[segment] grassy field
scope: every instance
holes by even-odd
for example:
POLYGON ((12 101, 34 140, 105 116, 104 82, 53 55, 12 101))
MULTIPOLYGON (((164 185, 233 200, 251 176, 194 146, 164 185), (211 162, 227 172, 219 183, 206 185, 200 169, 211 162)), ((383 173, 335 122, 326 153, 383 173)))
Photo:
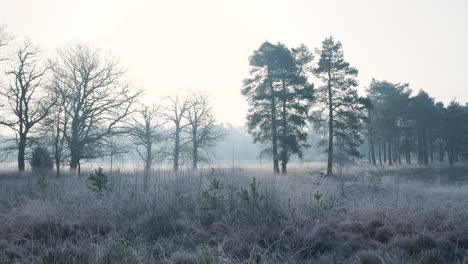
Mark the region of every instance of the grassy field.
POLYGON ((178 175, 162 170, 153 171, 147 191, 143 191, 143 176, 139 173, 112 173, 107 191, 93 192, 87 186, 87 172, 80 177, 28 174, 21 175, 10 173, 0 175, 0 263, 364 263, 468 263, 468 185, 468 167, 462 166, 448 168, 444 166, 379 168, 362 166, 337 170, 338 176, 325 178, 317 165, 292 167, 288 176, 274 176, 266 169, 236 167, 182 172, 178 175))

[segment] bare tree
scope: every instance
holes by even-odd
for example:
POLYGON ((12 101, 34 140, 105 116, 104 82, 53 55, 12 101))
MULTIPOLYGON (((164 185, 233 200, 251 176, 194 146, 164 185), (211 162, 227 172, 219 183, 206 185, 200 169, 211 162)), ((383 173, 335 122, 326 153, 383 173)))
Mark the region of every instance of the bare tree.
POLYGON ((4 115, 0 122, 0 124, 4 125, 12 129, 16 135, 15 146, 18 151, 17 158, 19 171, 24 171, 25 167, 25 153, 28 142, 28 136, 32 129, 48 115, 49 111, 54 104, 48 97, 45 91, 44 79, 49 68, 44 65, 40 60, 40 51, 28 41, 25 41, 19 48, 12 60, 12 67, 6 71, 6 75, 11 77, 10 84, 0 89, 0 96, 4 97, 7 103, 2 108, 4 115))
POLYGON ((184 129, 190 125, 187 121, 186 116, 188 109, 188 101, 183 95, 180 90, 176 95, 165 98, 168 102, 168 106, 164 110, 162 114, 166 121, 172 125, 172 131, 169 136, 173 140, 174 144, 173 150, 171 154, 173 162, 173 168, 174 172, 178 172, 180 163, 180 159, 183 151, 185 149, 189 142, 186 138, 183 138, 183 133, 184 129))
POLYGON ((216 143, 222 139, 224 135, 216 125, 209 96, 201 91, 192 92, 188 101, 186 114, 189 126, 188 127, 188 131, 190 135, 190 139, 192 156, 192 166, 195 171, 198 167, 198 162, 207 160, 209 155, 208 150, 213 147, 216 143))
POLYGON ((102 151, 106 144, 105 139, 113 134, 125 132, 120 126, 131 113, 131 108, 141 93, 141 89, 132 89, 130 85, 125 79, 125 71, 122 67, 120 61, 98 49, 92 48, 83 44, 74 44, 58 52, 60 56, 54 64, 55 86, 62 98, 63 107, 66 123, 63 127, 63 134, 68 145, 70 153, 70 171, 79 170, 80 160, 96 158, 104 155, 102 151))
POLYGON ((142 105, 140 109, 136 111, 135 115, 133 115, 130 130, 131 139, 139 156, 144 163, 144 190, 146 193, 148 180, 152 166, 158 159, 163 157, 161 149, 157 150, 154 148, 156 143, 163 141, 165 138, 162 129, 164 122, 161 118, 160 107, 156 105, 142 105))

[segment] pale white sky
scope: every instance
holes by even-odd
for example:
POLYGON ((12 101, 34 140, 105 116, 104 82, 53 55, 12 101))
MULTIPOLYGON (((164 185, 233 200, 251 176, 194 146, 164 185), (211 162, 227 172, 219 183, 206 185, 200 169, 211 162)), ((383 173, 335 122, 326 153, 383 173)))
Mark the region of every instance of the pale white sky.
POLYGON ((242 81, 248 74, 248 57, 265 39, 274 42, 280 41, 292 47, 304 42, 311 50, 320 45, 324 38, 331 35, 342 42, 346 59, 360 71, 359 79, 361 87, 367 86, 372 77, 393 82, 408 82, 414 90, 424 89, 437 99, 446 103, 455 98, 464 104, 468 99, 468 0, 334 0, 330 1, 300 0, 168 0, 164 1, 136 0, 1 0, 0 5, 0 24, 6 24, 11 32, 19 36, 27 36, 44 48, 53 49, 77 40, 110 50, 124 61, 134 79, 148 90, 148 98, 166 95, 181 88, 205 89, 213 96, 217 116, 221 121, 236 124, 244 124, 247 105, 240 93, 242 81))

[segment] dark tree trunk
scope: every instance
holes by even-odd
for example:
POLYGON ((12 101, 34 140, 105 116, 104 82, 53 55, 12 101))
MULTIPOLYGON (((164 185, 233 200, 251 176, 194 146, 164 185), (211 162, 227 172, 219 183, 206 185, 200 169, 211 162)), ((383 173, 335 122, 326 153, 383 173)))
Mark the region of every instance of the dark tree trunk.
POLYGON ((404 151, 405 159, 405 163, 408 164, 409 164, 409 159, 408 155, 409 149, 407 137, 407 135, 405 135, 404 143, 405 145, 404 151))
MULTIPOLYGON (((54 155, 56 171, 56 176, 58 177, 60 174, 61 153, 60 146, 60 129, 57 128, 54 138, 54 155)), ((58 123, 61 121, 59 121, 59 117, 58 115, 54 117, 56 118, 58 123)))
POLYGON ((194 170, 197 170, 198 168, 198 146, 194 146, 197 144, 194 144, 193 153, 193 162, 192 166, 194 170))
POLYGON ((195 141, 194 140, 193 149, 193 162, 192 166, 194 170, 198 170, 198 144, 194 142, 197 142, 195 141))
POLYGON ((391 145, 392 141, 390 136, 388 143, 388 165, 393 165, 392 158, 392 153, 391 149, 392 149, 391 147, 392 143, 391 145))
POLYGON ((18 154, 17 158, 18 164, 18 169, 21 173, 22 172, 25 170, 25 158, 26 140, 26 134, 25 136, 24 134, 19 136, 18 149, 18 154))
MULTIPOLYGON (((272 135, 272 136, 273 166, 274 172, 275 174, 279 174, 278 150, 277 134, 276 119, 276 103, 274 89, 272 81, 271 82, 271 78, 269 82, 270 90, 270 94, 271 98, 270 102, 271 112, 272 135)), ((267 74, 270 75, 270 73, 267 74)))
POLYGON ((333 108, 331 84, 331 77, 329 72, 328 77, 328 95, 329 125, 329 130, 328 153, 327 174, 329 176, 333 174, 333 145, 334 129, 333 112, 333 108))
POLYGON ((379 164, 382 165, 382 161, 381 146, 381 140, 379 136, 378 141, 378 152, 379 160, 379 164))
POLYGON ((453 152, 450 147, 449 149, 448 147, 447 151, 449 163, 450 167, 453 166, 453 161, 454 163, 453 158, 453 152))
POLYGON ((401 164, 401 151, 400 146, 401 148, 400 143, 400 136, 397 136, 396 140, 397 144, 397 150, 398 164, 402 165, 401 164))
POLYGON ((444 162, 444 158, 445 154, 443 147, 443 140, 441 139, 439 139, 439 160, 440 162, 444 162))
POLYGON ((383 163, 386 163, 387 161, 387 152, 386 143, 384 139, 383 142, 383 163))
POLYGON ((433 146, 433 142, 431 139, 430 146, 430 161, 432 165, 434 162, 434 153, 433 146))
POLYGON ((410 142, 407 134, 406 138, 406 142, 407 146, 406 145, 407 150, 408 160, 408 164, 411 164, 412 162, 412 155, 411 150, 409 144, 410 146, 410 142))
POLYGON ((196 170, 198 169, 198 147, 197 136, 197 132, 196 125, 192 130, 193 151, 192 156, 192 167, 195 171, 196 170))
POLYGON ((55 160, 56 172, 56 176, 60 176, 60 172, 61 166, 60 158, 57 158, 56 156, 55 160))
MULTIPOLYGON (((371 124, 369 124, 369 130, 368 128, 369 134, 369 138, 368 136, 369 142, 369 163, 375 165, 376 165, 375 151, 374 146, 374 140, 373 129, 371 124)), ((372 117, 371 115, 371 111, 369 110, 368 110, 368 117, 370 121, 372 117)))
MULTIPOLYGON (((73 137, 71 144, 70 151, 70 171, 71 173, 75 173, 77 171, 80 161, 81 153, 81 149, 79 145, 79 142, 73 137)), ((80 173, 78 170, 78 175, 80 175, 80 173)))
POLYGON ((144 192, 147 192, 148 188, 149 175, 150 175, 152 160, 153 160, 152 151, 152 146, 151 142, 147 139, 146 148, 146 156, 144 170, 144 182, 143 184, 144 192))
POLYGON ((78 125, 78 121, 74 120, 72 124, 72 139, 70 145, 70 173, 74 174, 78 171, 78 176, 80 176, 79 164, 80 164, 81 153, 82 147, 78 139, 78 128, 77 130, 78 125))
POLYGON ((282 80, 283 91, 282 106, 282 152, 281 156, 282 162, 282 166, 281 170, 282 174, 287 174, 287 164, 288 160, 287 153, 287 133, 288 135, 287 126, 287 118, 286 97, 286 86, 284 80, 282 80))
POLYGON ((368 163, 371 164, 372 164, 371 154, 370 143, 369 141, 368 148, 368 163))
POLYGON ((58 139, 55 139, 54 144, 54 156, 56 171, 56 176, 58 177, 60 175, 61 161, 61 156, 59 148, 59 144, 58 139))
POLYGON ((424 165, 428 165, 429 161, 428 156, 428 151, 426 135, 425 131, 423 131, 422 135, 422 139, 423 155, 423 163, 424 165))
POLYGON ((175 136, 175 143, 173 157, 173 170, 176 174, 179 170, 179 165, 180 147, 180 129, 178 124, 176 125, 175 136))
POLYGON ((418 132, 417 145, 417 152, 418 160, 418 164, 422 164, 423 158, 422 160, 422 155, 421 138, 421 134, 422 133, 418 132))
POLYGON ((70 164, 70 170, 71 172, 75 172, 77 171, 80 159, 79 157, 79 153, 77 153, 73 151, 71 151, 70 164))

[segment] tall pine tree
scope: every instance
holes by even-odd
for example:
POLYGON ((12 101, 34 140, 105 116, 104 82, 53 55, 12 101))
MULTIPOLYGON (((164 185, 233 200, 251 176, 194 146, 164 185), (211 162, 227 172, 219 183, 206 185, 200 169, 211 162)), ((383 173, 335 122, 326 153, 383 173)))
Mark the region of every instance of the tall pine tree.
POLYGON ((250 58, 251 69, 249 78, 245 79, 242 93, 247 99, 250 105, 247 117, 247 124, 248 132, 252 134, 255 141, 263 144, 262 155, 272 156, 274 173, 279 173, 279 162, 281 158, 281 170, 283 174, 287 174, 287 164, 292 153, 302 157, 302 148, 307 147, 307 139, 306 122, 313 94, 313 87, 308 81, 306 73, 313 56, 303 45, 296 49, 290 49, 281 43, 275 44, 266 41, 250 58))
POLYGON ((312 118, 314 125, 318 128, 326 129, 328 133, 327 138, 321 143, 328 145, 327 150, 328 154, 327 175, 333 175, 333 161, 335 155, 347 155, 353 157, 359 156, 358 146, 364 142, 360 133, 366 118, 364 113, 365 105, 365 100, 358 96, 356 87, 358 86, 357 78, 358 70, 345 61, 343 56, 342 45, 339 41, 335 42, 334 38, 330 37, 324 40, 321 48, 317 52, 320 58, 317 66, 314 70, 314 74, 322 81, 322 85, 316 90, 316 101, 319 108, 314 111, 312 118), (335 149, 341 153, 333 153, 335 149))

